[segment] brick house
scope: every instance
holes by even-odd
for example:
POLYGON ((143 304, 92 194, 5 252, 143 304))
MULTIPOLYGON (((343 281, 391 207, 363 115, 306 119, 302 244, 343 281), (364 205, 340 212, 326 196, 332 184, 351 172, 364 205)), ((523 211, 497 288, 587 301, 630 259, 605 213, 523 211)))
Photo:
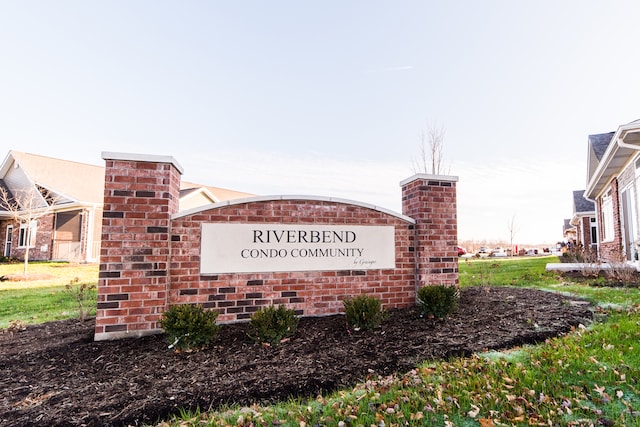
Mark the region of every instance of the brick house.
POLYGON ((640 242, 640 229, 638 221, 638 192, 640 185, 640 119, 630 123, 622 125, 614 132, 590 135, 588 139, 588 177, 586 189, 583 194, 585 199, 594 202, 597 231, 599 258, 604 261, 616 261, 625 260, 635 263, 638 259, 638 246, 640 242))
MULTIPOLYGON (((9 196, 9 202, 22 200, 24 195, 33 195, 35 209, 45 210, 46 214, 31 222, 31 227, 16 221, 5 203, 0 202, 0 235, 2 239, 2 256, 23 260, 28 249, 30 260, 55 260, 81 262, 98 262, 100 251, 105 175, 105 166, 98 166, 11 150, 0 166, 0 186, 9 196)), ((181 181, 179 206, 181 210, 223 201, 252 196, 251 194, 181 181)))
POLYGON ((563 238, 568 241, 571 241, 576 240, 576 226, 571 224, 571 219, 569 218, 565 218, 563 224, 563 238))
POLYGON ((573 192, 573 215, 569 222, 570 226, 575 230, 574 238, 576 244, 583 248, 592 251, 597 251, 597 246, 598 238, 597 234, 595 206, 594 202, 584 198, 584 190, 578 190, 573 192))

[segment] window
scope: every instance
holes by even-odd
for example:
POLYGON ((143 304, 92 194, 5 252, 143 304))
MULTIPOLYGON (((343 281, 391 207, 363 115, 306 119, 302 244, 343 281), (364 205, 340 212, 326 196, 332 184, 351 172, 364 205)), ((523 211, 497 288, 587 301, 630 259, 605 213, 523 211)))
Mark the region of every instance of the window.
POLYGON ((28 223, 24 222, 20 225, 18 245, 20 247, 27 247, 27 234, 29 237, 29 242, 28 247, 35 247, 37 228, 37 221, 34 220, 30 222, 30 227, 28 227, 28 223))
POLYGON ((597 227, 596 218, 590 218, 590 225, 591 243, 595 245, 598 241, 597 227))
POLYGON ((602 198, 602 217, 603 239, 605 241, 612 241, 614 238, 614 226, 613 205, 613 201, 611 191, 608 191, 602 198))
POLYGON ((12 241, 13 227, 12 225, 8 225, 6 229, 5 245, 4 250, 4 256, 8 258, 11 254, 11 247, 12 241))

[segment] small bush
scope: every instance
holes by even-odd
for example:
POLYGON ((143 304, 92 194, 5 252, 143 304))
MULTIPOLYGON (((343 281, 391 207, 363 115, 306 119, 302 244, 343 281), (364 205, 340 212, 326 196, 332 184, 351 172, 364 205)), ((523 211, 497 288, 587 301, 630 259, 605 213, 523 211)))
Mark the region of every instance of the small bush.
POLYGON ((458 288, 454 286, 435 285, 421 287, 418 291, 418 305, 423 315, 429 317, 444 318, 457 310, 459 297, 459 292, 458 288))
POLYGON ((373 329, 381 324, 385 317, 385 312, 381 305, 381 302, 373 296, 363 294, 353 298, 344 298, 343 303, 347 320, 347 324, 356 330, 363 329, 373 329))
POLYGON ((95 308, 95 302, 96 296, 94 292, 96 288, 96 284, 80 283, 80 279, 76 277, 68 283, 65 287, 66 292, 70 294, 77 303, 79 312, 79 319, 84 322, 93 308, 95 308))
POLYGON ((160 323, 168 336, 169 348, 174 348, 181 351, 185 350, 196 351, 206 347, 214 340, 218 333, 219 327, 216 323, 218 315, 217 311, 206 310, 200 305, 182 304, 172 306, 163 313, 160 323))
POLYGON ((249 337, 256 342, 271 345, 277 345, 284 339, 294 334, 297 328, 299 319, 295 316, 295 312, 291 309, 287 309, 283 304, 277 307, 273 306, 264 307, 252 314, 250 321, 250 330, 248 333, 249 337))
POLYGON ((10 335, 11 336, 19 332, 25 331, 27 328, 27 326, 25 322, 21 320, 13 320, 9 322, 9 326, 6 330, 10 335))

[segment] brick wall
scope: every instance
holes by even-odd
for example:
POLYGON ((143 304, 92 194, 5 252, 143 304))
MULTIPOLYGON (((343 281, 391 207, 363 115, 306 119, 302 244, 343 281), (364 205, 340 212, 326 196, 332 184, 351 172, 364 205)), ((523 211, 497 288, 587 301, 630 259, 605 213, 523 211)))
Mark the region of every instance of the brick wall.
POLYGON ((204 210, 195 210, 177 215, 181 169, 172 158, 106 153, 104 157, 106 161, 105 194, 100 272, 95 340, 102 340, 160 332, 158 321, 169 304, 197 303, 219 312, 221 323, 246 320, 263 305, 283 304, 302 315, 310 316, 334 314, 343 311, 342 299, 364 293, 377 296, 387 308, 406 307, 415 304, 417 287, 429 284, 458 285, 456 197, 455 178, 418 175, 402 183, 403 216, 362 204, 323 198, 257 198, 253 200, 217 204, 204 210), (393 226, 395 240, 395 268, 381 269, 322 271, 289 271, 269 273, 200 274, 201 227, 203 223, 250 223, 393 226))
POLYGON ((4 256, 5 252, 5 247, 6 237, 7 227, 13 223, 9 221, 0 221, 0 238, 2 243, 1 247, 0 256, 4 256))
MULTIPOLYGON (((29 248, 29 261, 36 261, 49 260, 52 252, 52 240, 54 224, 54 214, 48 214, 37 219, 36 240, 33 247, 29 248)), ((13 226, 11 253, 11 257, 18 259, 24 259, 26 248, 22 247, 18 247, 20 228, 20 224, 14 221, 13 226)), ((4 244, 6 237, 6 230, 2 237, 4 252, 4 244)))
POLYGON ((297 311, 298 315, 320 315, 335 314, 342 311, 342 302, 344 298, 366 293, 374 295, 388 308, 405 307, 415 303, 415 276, 414 231, 413 223, 381 211, 356 205, 329 201, 305 199, 300 200, 289 199, 251 202, 218 207, 174 220, 172 225, 171 242, 172 249, 171 266, 172 283, 170 297, 171 303, 200 303, 205 307, 219 310, 221 322, 247 319, 263 305, 282 304, 297 311), (395 242, 396 269, 380 270, 303 271, 296 272, 227 274, 204 276, 199 275, 199 259, 202 223, 225 223, 229 222, 256 223, 345 225, 387 225, 395 227, 395 242))
POLYGON ((95 336, 97 340, 132 335, 141 335, 157 332, 159 327, 157 323, 166 307, 168 294, 169 238, 170 217, 178 208, 181 167, 172 159, 168 157, 120 155, 116 153, 106 153, 102 156, 106 159, 103 221, 95 336))
POLYGON ((457 213, 456 184, 457 178, 428 175, 417 175, 402 182, 402 209, 404 214, 416 220, 416 229, 417 243, 416 252, 418 260, 418 279, 421 285, 458 285, 457 224, 457 213))
MULTIPOLYGON (((611 190, 613 207, 614 237, 613 241, 604 241, 603 231, 602 226, 598 228, 600 242, 599 249, 599 256, 602 261, 619 261, 622 248, 622 237, 620 217, 620 203, 618 191, 618 183, 615 178, 610 185, 611 190)), ((597 200, 598 207, 597 211, 599 216, 598 220, 600 224, 603 224, 602 213, 602 197, 597 200)))
POLYGON ((582 216, 579 220, 577 227, 577 243, 582 245, 586 249, 590 249, 592 244, 591 233, 591 221, 590 223, 591 217, 589 216, 582 216))

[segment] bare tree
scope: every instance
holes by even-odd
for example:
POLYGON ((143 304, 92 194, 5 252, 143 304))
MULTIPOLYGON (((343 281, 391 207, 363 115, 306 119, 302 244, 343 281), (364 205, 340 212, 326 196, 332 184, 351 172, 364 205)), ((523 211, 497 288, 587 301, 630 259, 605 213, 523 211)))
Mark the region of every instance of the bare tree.
POLYGON ((513 244, 515 237, 515 236, 519 230, 519 228, 516 221, 516 214, 513 214, 509 223, 508 224, 509 238, 510 248, 513 249, 513 244))
POLYGON ((421 132, 419 147, 419 156, 413 159, 413 173, 422 173, 438 175, 444 173, 443 168, 443 156, 445 129, 441 126, 429 124, 426 131, 421 132))
POLYGON ((25 245, 24 266, 24 274, 27 274, 29 258, 29 251, 32 241, 35 237, 33 227, 37 224, 37 220, 51 213, 57 201, 57 197, 42 187, 34 186, 28 189, 9 192, 5 187, 0 187, 0 206, 9 214, 10 218, 19 224, 24 230, 23 241, 25 245))

